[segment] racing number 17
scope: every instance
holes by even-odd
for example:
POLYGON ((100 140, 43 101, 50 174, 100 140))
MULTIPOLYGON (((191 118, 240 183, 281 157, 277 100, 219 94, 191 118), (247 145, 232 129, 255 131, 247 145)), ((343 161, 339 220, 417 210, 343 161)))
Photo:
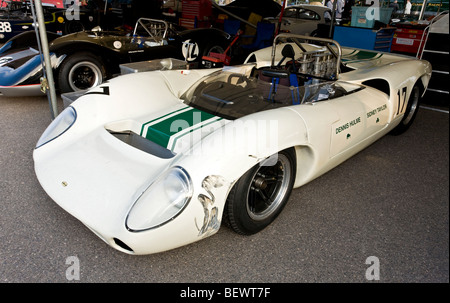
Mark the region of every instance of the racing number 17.
POLYGON ((397 93, 398 99, 398 104, 397 115, 398 115, 403 112, 406 104, 406 97, 407 87, 402 87, 404 88, 399 89, 397 93))

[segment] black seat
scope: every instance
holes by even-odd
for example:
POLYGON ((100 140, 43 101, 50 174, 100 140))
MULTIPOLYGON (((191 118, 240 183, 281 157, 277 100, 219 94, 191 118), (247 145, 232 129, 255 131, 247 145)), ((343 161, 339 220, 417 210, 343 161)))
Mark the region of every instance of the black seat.
POLYGON ((291 44, 287 44, 283 47, 282 52, 282 56, 285 57, 290 58, 294 58, 295 56, 295 51, 292 45, 291 44))
POLYGON ((286 44, 283 48, 281 53, 283 57, 282 58, 278 64, 277 67, 280 67, 284 61, 285 60, 288 58, 295 62, 295 51, 292 45, 290 44, 286 44))
POLYGON ((274 102, 275 96, 277 93, 278 85, 282 85, 288 87, 293 87, 292 94, 292 104, 300 104, 300 92, 298 87, 299 85, 296 73, 295 62, 295 50, 291 44, 286 44, 283 48, 281 53, 283 57, 277 65, 278 66, 274 67, 260 71, 259 78, 261 80, 269 82, 272 84, 269 93, 268 100, 274 102), (281 66, 286 59, 291 59, 292 65, 292 70, 289 68, 281 68, 281 66))

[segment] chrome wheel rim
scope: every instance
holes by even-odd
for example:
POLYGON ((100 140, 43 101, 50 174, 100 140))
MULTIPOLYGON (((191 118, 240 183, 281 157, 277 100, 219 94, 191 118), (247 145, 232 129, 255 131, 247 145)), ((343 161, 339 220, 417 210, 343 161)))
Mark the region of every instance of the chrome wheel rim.
POLYGON ((254 174, 247 193, 247 211, 250 218, 256 221, 261 221, 266 219, 276 212, 276 211, 282 203, 288 190, 291 177, 291 168, 289 160, 285 155, 279 153, 276 165, 270 166, 264 166, 264 162, 254 174))
POLYGON ((83 61, 76 64, 72 67, 69 73, 69 84, 73 91, 85 90, 96 86, 102 83, 102 73, 99 67, 95 64, 91 62, 87 61, 83 61))

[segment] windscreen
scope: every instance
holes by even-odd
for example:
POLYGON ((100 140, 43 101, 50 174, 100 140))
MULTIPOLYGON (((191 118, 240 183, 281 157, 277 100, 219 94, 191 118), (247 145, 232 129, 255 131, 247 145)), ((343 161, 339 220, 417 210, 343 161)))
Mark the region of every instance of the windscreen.
POLYGON ((277 108, 327 100, 339 97, 361 88, 361 86, 346 84, 345 88, 333 81, 319 81, 311 79, 304 79, 294 74, 295 80, 289 73, 272 73, 268 76, 261 71, 255 70, 252 65, 238 67, 226 68, 216 72, 202 79, 185 93, 182 97, 186 104, 195 108, 226 119, 233 120, 254 113, 277 108), (295 85, 291 83, 296 81, 295 85))

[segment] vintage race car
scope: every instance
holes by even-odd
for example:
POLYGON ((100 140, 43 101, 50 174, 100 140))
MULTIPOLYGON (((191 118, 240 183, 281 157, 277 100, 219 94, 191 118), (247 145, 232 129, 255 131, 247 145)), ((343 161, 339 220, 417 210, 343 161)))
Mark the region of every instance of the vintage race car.
MULTIPOLYGON (((178 31, 176 26, 161 20, 142 18, 137 21, 133 32, 119 31, 108 31, 96 30, 79 32, 60 37, 53 33, 48 33, 48 37, 55 82, 56 86, 61 93, 89 89, 120 73, 119 65, 123 63, 165 58, 185 59, 190 64, 199 66, 203 55, 207 55, 212 51, 221 54, 230 42, 230 35, 220 30, 212 28, 206 28, 178 31)), ((30 31, 11 38, 0 50, 0 95, 11 96, 36 95, 42 95, 40 81, 42 74, 41 56, 38 50, 35 31, 30 31)))
MULTIPOLYGON (((319 5, 312 5, 303 4, 299 5, 288 6, 283 13, 283 15, 280 32, 283 32, 295 34, 317 36, 318 32, 318 26, 321 25, 329 24, 330 22, 326 15, 331 16, 331 11, 328 7, 319 5)), ((277 17, 266 18, 267 21, 277 24, 279 21, 280 15, 276 16, 277 17)))
POLYGON ((417 112, 419 101, 426 89, 431 75, 431 67, 428 62, 391 54, 343 48, 336 41, 281 33, 274 41, 274 46, 251 53, 243 65, 226 67, 219 69, 151 71, 120 76, 88 91, 69 105, 47 128, 37 143, 33 156, 38 180, 50 197, 112 247, 127 254, 148 254, 168 250, 200 240, 217 232, 223 220, 237 233, 247 235, 257 233, 273 222, 288 201, 291 191, 311 181, 349 158, 388 133, 400 134, 410 126, 417 112))
MULTIPOLYGON (((43 1, 42 3, 44 20, 48 31, 54 32, 63 35, 72 33, 95 27, 98 23, 97 12, 95 11, 82 8, 77 9, 78 17, 72 17, 73 9, 68 9, 62 8, 61 3, 47 3, 43 1)), ((0 11, 0 43, 4 43, 15 36, 26 31, 34 30, 34 21, 30 1, 0 1, 5 5, 0 11)))

